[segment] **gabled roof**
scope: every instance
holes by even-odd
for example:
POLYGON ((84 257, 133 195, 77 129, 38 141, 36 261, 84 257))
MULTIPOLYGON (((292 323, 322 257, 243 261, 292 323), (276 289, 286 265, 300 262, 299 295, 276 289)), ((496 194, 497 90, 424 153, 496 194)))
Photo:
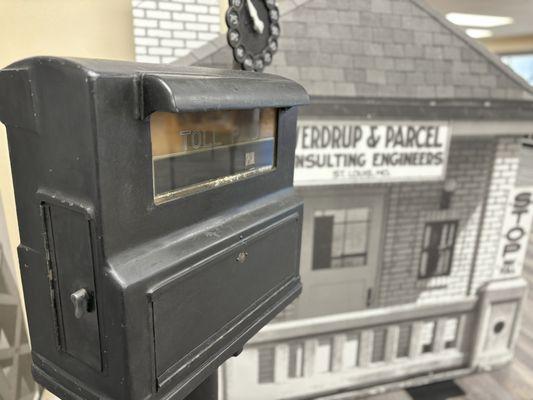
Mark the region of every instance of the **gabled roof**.
MULTIPOLYGON (((282 35, 280 39, 280 48, 267 72, 284 76, 296 80, 305 87, 312 96, 325 96, 439 99, 533 100, 533 88, 484 48, 419 0, 281 0, 280 5, 282 16, 282 35)), ((226 42, 225 33, 177 62, 184 65, 232 67, 232 52, 226 42)))

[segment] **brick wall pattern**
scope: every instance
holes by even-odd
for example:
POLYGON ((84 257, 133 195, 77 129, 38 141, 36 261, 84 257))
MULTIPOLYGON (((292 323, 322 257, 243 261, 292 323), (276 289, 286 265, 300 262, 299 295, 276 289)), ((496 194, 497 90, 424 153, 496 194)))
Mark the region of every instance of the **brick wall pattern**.
POLYGON ((133 0, 134 35, 136 59, 138 62, 155 63, 169 63, 188 54, 192 50, 202 46, 219 35, 220 29, 220 13, 219 0, 133 0))
MULTIPOLYGON (((521 138, 516 136, 506 137, 468 138, 454 138, 451 143, 446 178, 457 183, 449 209, 440 211, 440 200, 445 182, 420 182, 379 185, 389 188, 385 216, 386 222, 383 234, 381 269, 379 274, 378 293, 375 306, 383 307, 416 302, 420 303, 451 299, 473 294, 483 284, 493 278, 495 253, 499 243, 507 199, 510 191, 514 186, 519 167, 521 138), (425 223, 430 221, 458 220, 458 227, 450 275, 419 280, 418 275, 425 223), (484 200, 486 201, 485 214, 482 218, 484 200)), ((276 321, 285 321, 293 318, 296 301, 277 317, 276 321)), ((358 191, 364 191, 369 185, 359 185, 358 191)))
MULTIPOLYGON (((491 172, 492 158, 495 154, 495 139, 453 139, 451 145, 446 179, 453 179, 458 183, 449 210, 439 211, 440 198, 443 188, 443 182, 427 183, 407 183, 391 185, 381 274, 378 305, 385 306, 463 296, 467 292, 480 222, 483 201, 491 172), (418 271, 425 223, 440 220, 458 220, 459 222, 450 276, 418 280, 418 271)), ((496 224, 490 228, 498 236, 500 225, 496 224)), ((492 240, 491 246, 496 247, 497 238, 492 240)), ((494 191, 502 189, 493 186, 494 191)), ((501 141, 508 142, 509 138, 501 141)))

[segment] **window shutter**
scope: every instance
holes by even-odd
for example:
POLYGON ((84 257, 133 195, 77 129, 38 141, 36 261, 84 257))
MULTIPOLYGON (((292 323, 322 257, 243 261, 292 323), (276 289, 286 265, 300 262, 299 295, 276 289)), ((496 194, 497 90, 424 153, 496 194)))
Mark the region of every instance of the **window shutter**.
POLYGON ((313 270, 323 269, 327 269, 331 267, 332 242, 333 238, 334 216, 317 216, 314 220, 314 232, 313 255, 313 270))

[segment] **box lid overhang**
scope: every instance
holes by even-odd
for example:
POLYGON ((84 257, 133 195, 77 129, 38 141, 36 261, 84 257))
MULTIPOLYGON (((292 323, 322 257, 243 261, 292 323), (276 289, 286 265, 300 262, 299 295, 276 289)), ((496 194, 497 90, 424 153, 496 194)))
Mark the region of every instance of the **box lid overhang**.
POLYGON ((231 71, 218 71, 217 73, 193 75, 189 74, 171 73, 166 74, 143 73, 140 80, 141 92, 140 117, 144 119, 155 111, 178 112, 185 112, 234 109, 247 109, 273 107, 280 108, 304 105, 309 103, 308 95, 302 86, 290 80, 272 75, 231 71))
POLYGON ((5 71, 22 71, 49 65, 66 70, 82 71, 91 80, 102 78, 131 78, 139 87, 138 94, 138 116, 143 120, 155 111, 180 112, 261 108, 272 107, 283 108, 309 104, 309 98, 304 88, 299 84, 289 79, 270 74, 224 69, 179 66, 171 64, 147 64, 124 61, 40 56, 22 60, 8 66, 5 71))

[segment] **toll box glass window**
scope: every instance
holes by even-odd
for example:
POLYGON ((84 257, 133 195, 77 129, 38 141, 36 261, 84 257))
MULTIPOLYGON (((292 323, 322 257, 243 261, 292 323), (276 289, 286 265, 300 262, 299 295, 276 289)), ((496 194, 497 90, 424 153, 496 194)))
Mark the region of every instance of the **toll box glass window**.
POLYGON ((172 198, 229 183, 272 170, 276 164, 277 110, 272 108, 267 109, 235 110, 178 113, 156 112, 150 116, 150 127, 152 146, 154 193, 156 202, 163 202, 172 198))

